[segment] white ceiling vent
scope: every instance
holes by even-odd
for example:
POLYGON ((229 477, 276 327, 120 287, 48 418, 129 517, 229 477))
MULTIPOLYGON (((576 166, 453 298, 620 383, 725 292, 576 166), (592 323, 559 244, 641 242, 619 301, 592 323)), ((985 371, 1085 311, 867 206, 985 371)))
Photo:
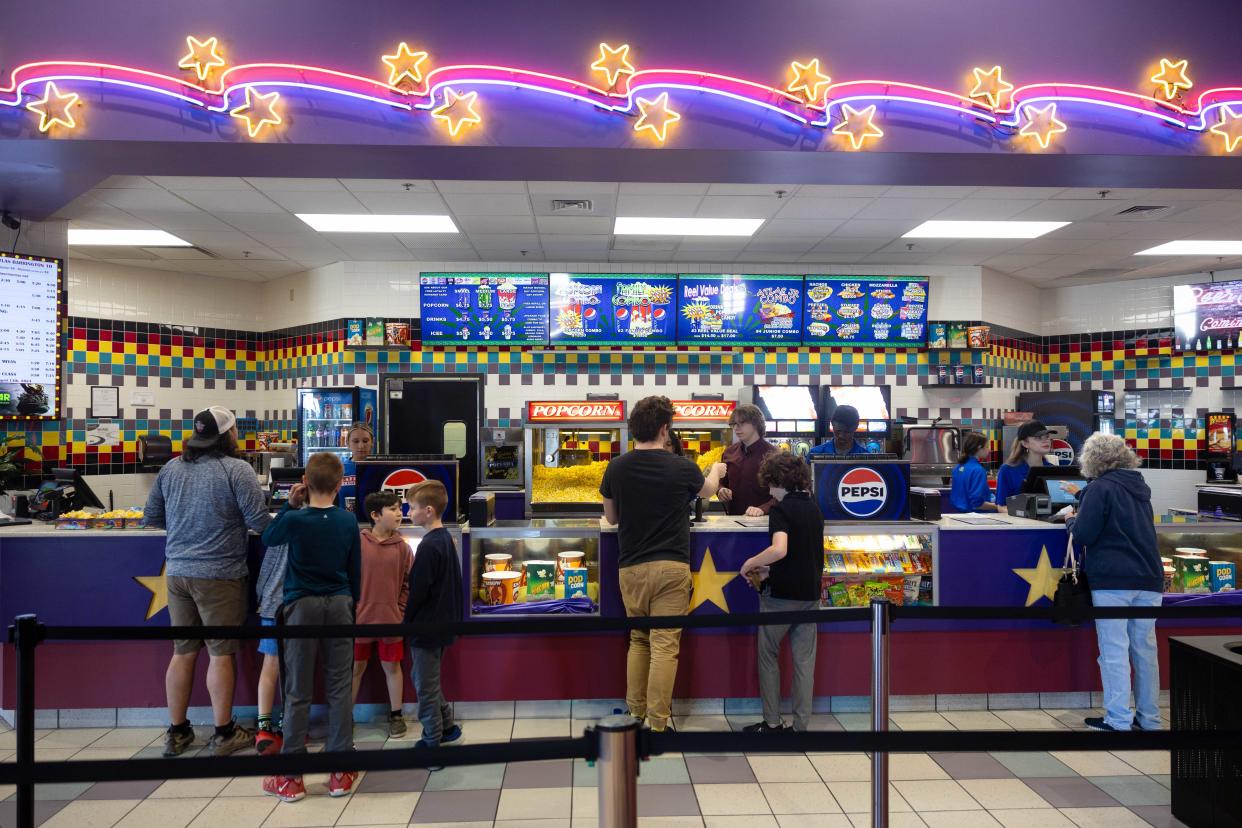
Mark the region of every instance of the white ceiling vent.
POLYGON ((589 214, 594 213, 594 206, 592 200, 588 199, 553 199, 551 202, 552 213, 560 215, 589 214))
POLYGON ((1119 212, 1115 215, 1132 219, 1150 220, 1164 216, 1173 211, 1173 206, 1147 205, 1136 205, 1119 212))

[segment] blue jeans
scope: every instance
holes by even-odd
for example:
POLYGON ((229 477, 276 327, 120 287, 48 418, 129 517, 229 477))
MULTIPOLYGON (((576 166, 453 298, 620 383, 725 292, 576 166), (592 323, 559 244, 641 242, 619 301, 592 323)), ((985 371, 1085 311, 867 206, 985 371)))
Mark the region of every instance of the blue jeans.
MULTIPOLYGON (((1159 681, 1155 619, 1137 618, 1133 619, 1097 619, 1096 624, 1106 723, 1115 729, 1129 731, 1136 720, 1139 727, 1146 730, 1160 729, 1161 723, 1158 701, 1159 681), (1135 709, 1130 707, 1131 685, 1131 665, 1133 666, 1135 709)), ((1162 605, 1162 594, 1158 592, 1133 590, 1091 590, 1093 604, 1098 607, 1114 607, 1127 606, 1154 607, 1162 605)))

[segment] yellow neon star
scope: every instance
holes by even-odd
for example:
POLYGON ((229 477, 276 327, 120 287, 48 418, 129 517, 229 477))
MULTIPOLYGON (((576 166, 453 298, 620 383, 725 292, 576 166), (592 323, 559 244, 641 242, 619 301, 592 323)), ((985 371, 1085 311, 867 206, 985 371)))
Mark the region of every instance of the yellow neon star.
POLYGON ((1209 132, 1219 135, 1224 139, 1226 152, 1233 152, 1242 140, 1242 114, 1235 113, 1229 106, 1221 106, 1221 121, 1210 128, 1209 132))
POLYGON ((76 123, 70 110, 79 100, 79 95, 75 93, 61 93, 54 82, 49 82, 45 87, 44 98, 31 102, 26 105, 27 110, 40 114, 39 132, 46 132, 54 126, 58 124, 70 129, 75 127, 76 123))
POLYGON ((1003 96, 1014 89, 1014 85, 1002 79, 1002 68, 997 65, 986 71, 979 67, 972 69, 975 80, 975 84, 969 94, 972 99, 985 99, 987 106, 992 109, 1000 108, 1003 96))
POLYGON ((178 63, 179 68, 194 70, 199 80, 205 81, 212 68, 226 65, 226 61, 218 51, 218 39, 214 36, 201 41, 192 36, 187 36, 186 41, 189 51, 178 63))
POLYGON ((265 95, 254 91, 254 87, 246 87, 246 103, 231 110, 229 115, 246 121, 249 135, 252 139, 259 134, 265 125, 278 125, 282 123, 282 119, 276 109, 276 105, 279 100, 279 93, 274 91, 265 95))
POLYGON ((408 78, 413 84, 420 84, 423 80, 422 64, 428 59, 428 53, 424 51, 412 51, 405 41, 399 44, 395 53, 390 55, 384 55, 381 60, 390 68, 389 85, 396 86, 404 79, 408 78))
POLYGON ((431 113, 434 118, 445 121, 452 137, 456 137, 462 126, 469 124, 477 124, 481 122, 481 118, 475 110, 473 105, 477 102, 478 94, 475 90, 461 95, 450 88, 446 88, 444 103, 433 109, 431 113))
POLYGON ((166 575, 166 561, 158 576, 134 576, 134 580, 152 593, 145 618, 149 620, 168 606, 168 595, 166 575))
POLYGON ((1047 598, 1050 602, 1054 599, 1062 571, 1052 567, 1046 547, 1042 547, 1038 565, 1034 568, 1014 568, 1013 572, 1030 585, 1025 606, 1030 607, 1042 598, 1047 598))
POLYGON ((856 110, 848 104, 841 104, 841 120, 832 130, 832 134, 843 134, 848 136, 855 151, 861 148, 868 137, 882 137, 885 133, 872 122, 877 110, 876 105, 871 105, 860 110, 856 110))
POLYGON ((1019 131, 1020 135, 1035 138, 1042 148, 1047 148, 1055 134, 1066 132, 1067 128, 1065 123, 1056 118, 1056 103, 1050 103, 1042 109, 1038 109, 1032 106, 1024 106, 1020 108, 1027 121, 1019 131))
POLYGON ((629 44, 623 44, 615 49, 606 43, 599 43, 600 56, 590 67, 593 71, 604 72, 609 89, 615 87, 623 75, 631 75, 635 73, 635 68, 628 59, 629 44))
POLYGON ((1175 62, 1163 57, 1160 62, 1160 70, 1149 79, 1153 82, 1163 86, 1163 94, 1166 99, 1171 99, 1175 97, 1179 88, 1189 90, 1193 85, 1186 72, 1189 60, 1185 59, 1175 62))
POLYGON ((804 64, 797 61, 790 62, 790 71, 792 79, 785 89, 789 92, 795 94, 800 92, 808 103, 818 103, 821 96, 821 87, 827 86, 831 81, 830 77, 821 73, 819 60, 816 58, 804 64))
POLYGON ((639 119, 634 126, 634 131, 650 130, 659 142, 665 142, 668 126, 680 120, 681 115, 669 107, 668 92, 663 92, 653 100, 637 98, 636 102, 641 114, 639 119))
POLYGON ((710 549, 707 548, 698 571, 692 573, 693 589, 688 612, 692 612, 704 603, 711 603, 726 613, 730 611, 724 595, 724 587, 738 576, 739 572, 717 572, 710 549))

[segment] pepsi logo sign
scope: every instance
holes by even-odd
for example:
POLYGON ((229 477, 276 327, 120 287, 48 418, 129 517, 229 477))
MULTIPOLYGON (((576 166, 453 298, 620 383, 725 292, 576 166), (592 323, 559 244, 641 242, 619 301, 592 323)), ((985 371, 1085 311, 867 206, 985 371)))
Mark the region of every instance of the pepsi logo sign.
POLYGON ((1061 465, 1068 465, 1072 464, 1075 458, 1075 453, 1071 444, 1064 440, 1054 438, 1051 442, 1051 449, 1050 454, 1058 458, 1061 465))
POLYGON ((869 517, 880 511, 884 506, 888 498, 887 485, 883 477, 874 469, 867 467, 858 467, 850 470, 843 475, 837 487, 837 497, 844 511, 851 515, 861 518, 869 517))
POLYGON ((404 500, 407 491, 410 487, 427 481, 426 476, 414 469, 403 468, 392 472, 385 477, 380 486, 380 491, 393 492, 404 500))

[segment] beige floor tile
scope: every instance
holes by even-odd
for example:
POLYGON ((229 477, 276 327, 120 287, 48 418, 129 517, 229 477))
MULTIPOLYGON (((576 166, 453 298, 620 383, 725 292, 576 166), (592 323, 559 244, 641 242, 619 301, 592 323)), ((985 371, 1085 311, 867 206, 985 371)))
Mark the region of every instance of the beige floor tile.
POLYGON ((194 799, 147 799, 130 811, 116 824, 116 828, 186 828, 204 809, 211 801, 208 797, 194 799))
POLYGON ((1074 828, 1074 823, 1057 810, 1053 808, 1042 808, 1038 809, 1003 809, 991 811, 993 817, 999 821, 1006 828, 1074 828))
POLYGON ((70 759, 83 748, 77 747, 43 747, 37 742, 35 748, 35 755, 36 761, 65 761, 70 759))
POLYGON ((958 780, 960 785, 987 810, 1010 809, 1030 809, 1049 808, 1053 807, 1020 779, 978 779, 974 780, 958 780))
POLYGON ((571 819, 535 819, 533 820, 498 820, 494 822, 494 828, 571 828, 571 819))
POLYGON ((599 821, 597 816, 593 817, 576 818, 572 820, 571 824, 572 828, 599 828, 599 821))
POLYGON ((770 814, 770 809, 759 785, 755 783, 737 783, 733 784, 700 784, 694 786, 700 810, 704 817, 719 816, 770 814))
POLYGON ((931 780, 946 780, 950 778, 946 772, 927 754, 889 754, 889 777, 890 781, 931 780))
POLYGON ((1148 823, 1128 809, 1123 807, 1061 809, 1063 815, 1070 819, 1072 823, 1080 828, 1148 828, 1148 823))
POLYGON ((338 826, 356 826, 386 824, 408 824, 420 795, 416 792, 409 793, 357 793, 350 796, 345 809, 337 823, 338 826))
POLYGON ((953 725, 939 713, 928 711, 922 712, 892 713, 890 718, 904 731, 931 730, 951 730, 955 729, 953 725))
POLYGON ((795 814, 791 815, 777 815, 776 819, 781 828, 852 828, 852 824, 847 816, 843 814, 795 814))
POLYGON ((335 825, 348 803, 348 798, 332 798, 325 795, 308 795, 304 800, 291 803, 280 802, 263 824, 263 828, 306 828, 335 825))
MULTIPOLYGON (((828 782, 828 787, 842 810, 851 815, 869 813, 871 805, 871 787, 869 782, 828 782)), ((913 810, 892 782, 889 788, 889 814, 910 812, 913 810)))
POLYGON ((567 738, 571 736, 570 728, 571 726, 570 719, 548 718, 550 719, 517 719, 513 721, 512 739, 553 738, 567 738))
POLYGON ((87 801, 80 800, 69 803, 64 809, 59 811, 43 824, 44 828, 110 828, 141 802, 137 800, 105 800, 87 801))
MULTIPOLYGON (((151 799, 172 798, 212 798, 218 795, 232 779, 229 778, 207 778, 197 779, 168 780, 147 797, 151 799)), ((252 778, 256 786, 261 785, 261 778, 252 778)))
POLYGON ((942 711, 941 715, 955 727, 960 730, 1009 730, 1013 728, 991 711, 942 711))
POLYGON ((696 716, 674 717, 675 726, 679 732, 728 732, 732 729, 727 717, 722 716, 696 716))
POLYGON ((1082 776, 1108 776, 1141 775, 1140 771, 1110 753, 1102 751, 1093 752, 1071 751, 1064 752, 1051 752, 1053 756, 1082 776))
POLYGON ((91 744, 92 748, 117 747, 131 747, 140 748, 150 745, 158 740, 162 741, 164 730, 160 728, 118 728, 110 731, 91 744))
POLYGON ((972 811, 956 811, 920 812, 920 816, 929 828, 1000 828, 1001 824, 985 810, 976 810, 972 811))
POLYGON ((935 781, 899 781, 893 783, 915 812, 922 814, 929 811, 963 811, 979 809, 981 806, 954 780, 937 780, 935 781))
POLYGON ((3 801, 16 792, 16 785, 0 785, 0 801, 3 801))
POLYGON ((9 751, 0 751, 0 763, 7 762, 15 761, 15 752, 9 751))
POLYGON ((683 817, 639 817, 638 822, 639 828, 702 828, 704 822, 700 817, 682 816, 683 817))
POLYGON ((468 822, 434 823, 435 828, 494 828, 494 823, 491 821, 472 821, 468 822))
POLYGON ((825 782, 868 782, 871 777, 871 760, 866 754, 858 753, 848 753, 844 754, 817 754, 808 756, 809 760, 825 782))
MULTIPOLYGON (((236 777, 228 782, 224 788, 215 795, 219 798, 252 797, 262 796, 262 777, 236 777)), ((265 797, 269 801, 275 802, 276 800, 265 797)))
MULTIPOLYGON (((926 823, 917 815, 913 813, 893 813, 890 808, 889 828, 926 828, 926 823)), ((869 813, 848 814, 854 828, 871 828, 871 818, 869 813)))
POLYGON ((501 791, 496 818, 500 820, 519 820, 523 819, 540 820, 565 818, 572 815, 572 788, 530 788, 528 789, 507 789, 501 791))
MULTIPOLYGON (((190 828, 260 828, 279 802, 274 798, 263 796, 254 796, 255 791, 252 787, 251 795, 246 797, 218 798, 211 801, 190 825, 190 828)), ((258 783, 258 779, 248 779, 253 783, 258 783)))
POLYGON ((839 813, 840 809, 824 782, 762 782, 761 787, 773 814, 822 814, 839 813))
POLYGON ((46 747, 72 747, 81 748, 86 747, 110 732, 111 728, 65 728, 51 731, 38 741, 46 747))
POLYGON ((800 755, 760 756, 751 755, 747 757, 757 782, 821 782, 820 778, 811 762, 806 756, 800 755))
POLYGON ((127 746, 104 747, 91 746, 80 750, 71 757, 71 761, 108 760, 119 760, 131 758, 143 748, 139 747, 127 746))
MULTIPOLYGON (((513 726, 513 720, 502 719, 494 720, 475 720, 462 724, 463 734, 463 743, 468 744, 499 743, 508 742, 512 736, 513 726)), ((421 733, 421 728, 416 722, 411 722, 410 733, 416 732, 421 733)))
POLYGON ((768 815, 734 815, 732 816, 724 816, 704 817, 705 828, 779 828, 779 824, 774 816, 768 815))
POLYGON ((1000 710, 994 711, 996 716, 1017 730, 1052 730, 1067 729, 1067 727, 1047 712, 1042 710, 1015 710, 1009 711, 1000 710))
POLYGON ((1156 775, 1166 775, 1171 773, 1171 760, 1170 753, 1166 751, 1135 751, 1121 752, 1113 752, 1113 755, 1145 774, 1156 775))

